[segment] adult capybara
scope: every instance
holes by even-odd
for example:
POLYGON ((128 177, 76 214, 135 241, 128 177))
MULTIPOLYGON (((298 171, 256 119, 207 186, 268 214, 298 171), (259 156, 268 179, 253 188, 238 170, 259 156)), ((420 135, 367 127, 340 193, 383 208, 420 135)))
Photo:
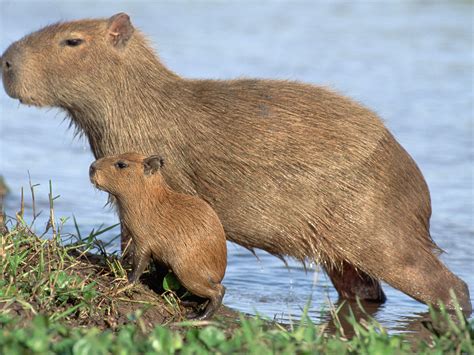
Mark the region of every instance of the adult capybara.
MULTIPOLYGON (((87 136, 96 158, 131 151, 149 154, 160 152, 170 160, 164 175, 173 189, 202 197, 214 208, 220 217, 229 240, 249 248, 260 248, 280 257, 290 256, 300 260, 311 259, 323 264, 340 296, 383 302, 385 298, 378 279, 383 280, 419 301, 436 304, 440 300, 452 308, 449 289, 454 290, 464 310, 471 311, 468 288, 465 283, 449 271, 436 256, 436 247, 429 234, 430 200, 428 188, 418 167, 373 112, 351 100, 324 88, 296 82, 269 80, 191 80, 182 78, 165 67, 156 56, 142 33, 134 28, 127 14, 119 13, 108 19, 82 20, 51 25, 12 44, 2 56, 3 83, 8 94, 26 104, 59 107, 66 111, 77 128, 87 136)), ((123 228, 124 243, 128 232, 123 228)))
POLYGON ((209 318, 221 305, 225 290, 221 282, 224 277, 227 261, 227 254, 225 234, 219 218, 211 207, 203 200, 197 197, 176 192, 169 188, 160 172, 163 162, 161 158, 155 155, 148 157, 135 153, 127 153, 119 155, 104 157, 94 162, 90 168, 90 179, 96 187, 109 193, 115 197, 119 208, 119 214, 122 222, 129 232, 134 244, 134 251, 132 255, 132 271, 128 278, 131 283, 136 282, 149 263, 150 259, 154 259, 157 263, 171 269, 185 288, 192 293, 200 297, 210 299, 202 314, 195 314, 193 318, 204 319, 209 318))

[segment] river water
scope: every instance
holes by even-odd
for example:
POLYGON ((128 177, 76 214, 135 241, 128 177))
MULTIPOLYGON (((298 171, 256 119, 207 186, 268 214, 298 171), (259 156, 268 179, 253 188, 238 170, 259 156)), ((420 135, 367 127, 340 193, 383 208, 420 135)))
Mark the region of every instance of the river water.
MULTIPOLYGON (((22 36, 52 22, 89 17, 108 17, 121 10, 129 13, 134 24, 148 34, 164 62, 180 75, 196 78, 262 77, 299 80, 331 87, 363 103, 379 113, 396 137, 420 165, 431 191, 433 205, 432 234, 438 245, 446 251, 441 257, 448 267, 469 284, 470 292, 474 296, 473 153, 473 2, 370 1, 278 2, 203 2, 199 1, 157 2, 67 1, 2 1, 0 5, 0 51, 22 36)), ((93 189, 88 180, 88 167, 93 159, 86 142, 69 129, 63 111, 24 107, 0 90, 0 174, 4 176, 11 190, 6 202, 7 215, 14 215, 19 207, 20 187, 28 188, 28 171, 36 188, 36 208, 44 211, 35 225, 39 232, 43 230, 48 211, 48 181, 52 180, 55 194, 61 197, 55 201, 55 216, 69 218, 64 230, 74 232, 71 216, 76 216, 82 235, 101 225, 109 226, 117 222, 115 213, 105 206, 107 195, 93 189)), ((308 314, 317 322, 325 321, 320 312, 337 301, 337 294, 324 274, 313 266, 306 271, 298 263, 290 262, 288 269, 279 259, 258 251, 258 259, 243 248, 229 243, 228 268, 224 283, 228 289, 223 303, 235 309, 285 321, 297 319, 308 301, 313 300, 308 314)), ((413 325, 428 309, 424 306, 385 284, 388 302, 369 311, 380 323, 393 331, 411 330, 413 325)), ((117 228, 101 236, 106 240, 118 234, 117 228)))

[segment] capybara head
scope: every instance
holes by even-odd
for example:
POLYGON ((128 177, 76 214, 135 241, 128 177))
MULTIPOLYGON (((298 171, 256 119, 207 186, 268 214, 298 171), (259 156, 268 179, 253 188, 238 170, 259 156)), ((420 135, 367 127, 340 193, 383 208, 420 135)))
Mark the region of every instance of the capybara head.
POLYGON ((163 167, 164 162, 163 158, 157 155, 153 155, 148 157, 137 153, 126 153, 118 155, 105 157, 97 160, 91 164, 89 171, 91 181, 96 187, 109 193, 115 196, 120 196, 129 193, 134 194, 137 189, 143 189, 149 181, 153 180, 153 185, 159 188, 164 181, 159 170, 163 167))
POLYGON ((18 98, 22 103, 39 106, 58 106, 67 108, 74 105, 75 100, 86 99, 93 92, 98 95, 105 94, 97 91, 101 88, 107 90, 112 75, 121 75, 121 67, 126 64, 127 52, 136 34, 127 14, 119 13, 108 19, 98 20, 85 20, 54 24, 35 32, 12 44, 2 55, 1 62, 3 81, 6 92, 13 98, 18 98))

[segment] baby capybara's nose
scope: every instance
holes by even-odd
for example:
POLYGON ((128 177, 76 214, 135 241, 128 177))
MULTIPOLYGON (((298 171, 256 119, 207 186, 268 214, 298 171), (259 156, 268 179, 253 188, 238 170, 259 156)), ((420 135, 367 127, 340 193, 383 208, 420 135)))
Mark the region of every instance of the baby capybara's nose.
POLYGON ((5 62, 4 68, 5 66, 5 70, 10 70, 12 66, 11 62, 7 60, 5 62))
POLYGON ((94 174, 96 170, 96 162, 94 162, 90 165, 89 171, 89 175, 91 178, 94 174))

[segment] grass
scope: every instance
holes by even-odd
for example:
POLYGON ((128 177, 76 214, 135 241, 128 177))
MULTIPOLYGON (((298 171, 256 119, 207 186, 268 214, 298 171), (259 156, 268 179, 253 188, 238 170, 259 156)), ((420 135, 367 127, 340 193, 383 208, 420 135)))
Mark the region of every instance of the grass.
MULTIPOLYGON (((454 327, 443 334, 433 334, 430 342, 420 342, 414 345, 406 341, 402 335, 389 335, 374 324, 363 325, 353 321, 356 336, 350 339, 340 338, 338 334, 328 335, 324 333, 324 328, 309 322, 303 322, 289 329, 273 325, 269 327, 268 323, 258 318, 250 319, 241 318, 240 326, 229 334, 223 324, 216 323, 203 326, 181 323, 178 331, 159 325, 147 332, 143 331, 138 320, 130 318, 130 323, 122 326, 114 331, 110 330, 102 331, 96 327, 90 328, 69 327, 59 322, 55 322, 42 315, 36 315, 27 327, 20 327, 18 318, 0 315, 0 351, 6 354, 25 353, 96 354, 138 354, 149 353, 172 354, 200 354, 215 353, 220 354, 237 353, 260 354, 314 354, 318 353, 339 354, 409 354, 414 352, 428 354, 472 354, 474 350, 472 342, 473 326, 465 323, 454 327)), ((441 317, 446 320, 450 317, 445 314, 441 317)))
MULTIPOLYGON (((154 308, 158 305, 162 314, 169 315, 170 322, 174 316, 179 317, 169 303, 164 303, 161 296, 144 287, 139 286, 129 291, 120 291, 126 286, 126 272, 117 257, 97 257, 88 253, 95 245, 78 242, 64 246, 60 234, 56 233, 52 239, 44 239, 34 235, 26 225, 20 224, 0 238, 0 311, 18 314, 25 322, 29 322, 33 317, 39 314, 47 315, 48 319, 53 322, 61 320, 74 326, 93 325, 102 328, 113 328, 126 322, 128 313, 143 307, 154 308)), ((156 317, 156 311, 149 316, 156 317)))
POLYGON ((348 320, 354 329, 352 337, 346 337, 335 316, 336 332, 329 333, 325 325, 315 325, 305 315, 300 322, 284 326, 255 317, 251 318, 240 315, 230 322, 217 317, 215 321, 203 322, 187 322, 183 316, 185 312, 173 290, 172 279, 164 279, 169 289, 160 295, 141 284, 125 291, 126 269, 115 256, 106 255, 105 247, 95 238, 107 229, 103 228, 93 232, 84 238, 68 236, 67 242, 61 232, 65 220, 54 221, 54 197, 50 189, 50 218, 47 238, 38 237, 23 219, 23 206, 18 214, 16 224, 8 233, 0 236, 0 353, 9 354, 33 353, 44 354, 138 354, 149 353, 172 354, 240 353, 259 354, 357 354, 403 354, 416 352, 430 354, 474 354, 474 320, 467 321, 460 311, 450 315, 445 310, 437 311, 431 310, 431 320, 425 324, 430 339, 412 339, 402 334, 390 334, 379 324, 369 317, 364 321, 358 322, 352 313, 348 320), (100 256, 89 254, 94 249, 100 256))
MULTIPOLYGON (((24 219, 24 204, 22 199, 14 228, 0 237, 0 312, 19 316, 23 324, 27 324, 37 315, 45 315, 50 322, 60 321, 69 326, 95 326, 101 329, 115 329, 119 326, 128 322, 129 315, 141 312, 143 321, 149 329, 156 321, 166 324, 183 318, 178 300, 171 291, 161 295, 142 285, 126 290, 127 273, 117 256, 107 254, 105 245, 96 238, 113 227, 99 228, 83 238, 74 218, 77 235, 62 234, 65 219, 54 220, 54 204, 55 198, 50 185, 49 201, 50 205, 49 218, 45 232, 41 237, 31 231, 37 215, 33 204, 33 221, 29 225, 24 219)), ((32 200, 34 201, 34 186, 31 186, 32 200)))

